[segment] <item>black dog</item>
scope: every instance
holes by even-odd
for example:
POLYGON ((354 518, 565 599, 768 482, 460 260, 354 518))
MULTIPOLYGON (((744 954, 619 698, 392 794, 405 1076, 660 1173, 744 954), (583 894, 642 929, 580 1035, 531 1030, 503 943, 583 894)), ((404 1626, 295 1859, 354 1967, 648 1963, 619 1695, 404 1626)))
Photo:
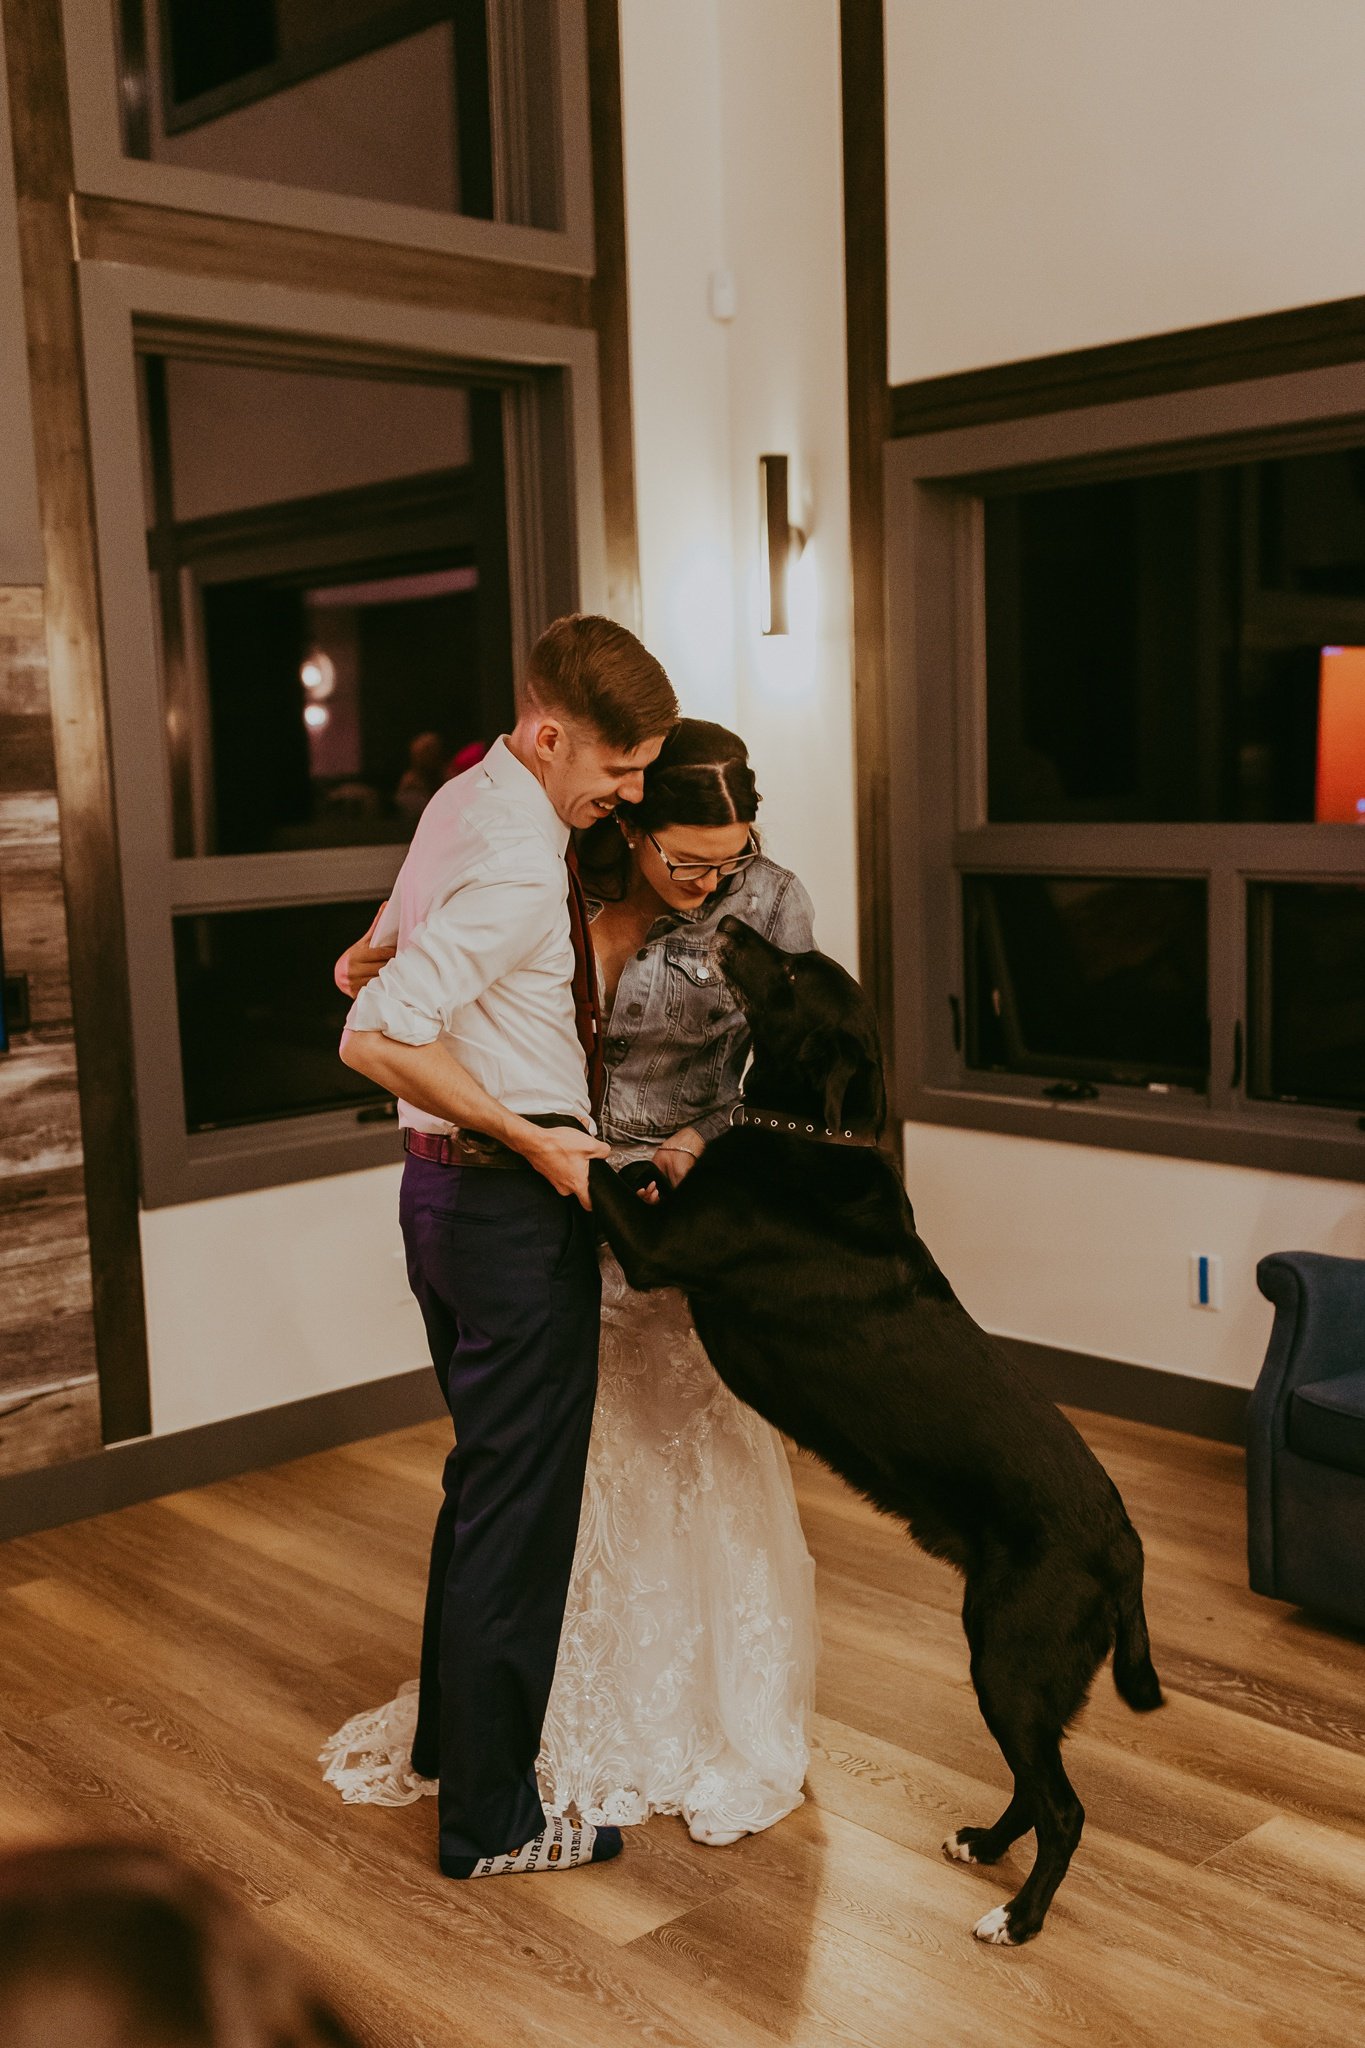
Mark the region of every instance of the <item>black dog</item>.
POLYGON ((732 917, 720 924, 722 969, 750 1023, 755 1054, 745 1085, 744 1122, 715 1141, 672 1197, 649 1205, 600 1161, 590 1169, 593 1207, 632 1287, 680 1286, 715 1369, 736 1394, 907 1526, 925 1550, 952 1562, 966 1577, 963 1616, 978 1704, 1014 1776, 1014 1795, 994 1826, 960 1828, 943 1846, 956 1860, 991 1863, 1033 1828, 1037 1857, 1019 1893, 976 1924, 980 1939, 1014 1945, 1035 1936, 1080 1839, 1084 1812, 1064 1770, 1059 1743, 1110 1648, 1119 1695, 1140 1712, 1162 1703, 1143 1611, 1143 1548, 1113 1484, 1073 1427, 1009 1362, 964 1311, 916 1232, 911 1208, 892 1165, 874 1146, 887 1114, 879 1045, 872 1008, 854 980, 822 954, 787 955, 732 917))

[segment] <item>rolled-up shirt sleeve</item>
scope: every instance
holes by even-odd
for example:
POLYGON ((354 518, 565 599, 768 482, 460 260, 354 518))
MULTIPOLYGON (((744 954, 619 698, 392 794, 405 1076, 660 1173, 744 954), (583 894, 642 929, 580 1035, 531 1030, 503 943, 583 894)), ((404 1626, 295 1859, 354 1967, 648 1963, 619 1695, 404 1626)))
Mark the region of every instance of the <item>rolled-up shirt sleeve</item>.
POLYGON ((535 874, 509 873, 491 866, 470 876, 411 933, 399 952, 357 996, 346 1019, 348 1031, 377 1031, 401 1044, 426 1045, 452 1029, 454 1018, 536 950, 566 915, 567 879, 546 862, 535 874))

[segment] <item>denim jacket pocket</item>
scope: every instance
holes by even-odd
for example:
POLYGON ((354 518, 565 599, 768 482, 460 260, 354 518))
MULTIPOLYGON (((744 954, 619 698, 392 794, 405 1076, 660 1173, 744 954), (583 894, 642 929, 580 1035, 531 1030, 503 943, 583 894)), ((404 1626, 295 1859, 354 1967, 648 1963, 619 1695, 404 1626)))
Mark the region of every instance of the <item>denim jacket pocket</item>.
POLYGON ((680 1036, 694 1043, 710 1038, 723 1014, 733 1005, 712 952, 709 938, 679 933, 666 940, 664 949, 667 964, 666 999, 668 1014, 680 1036))
POLYGON ((678 1068, 678 1083, 668 1112, 676 1126, 714 1106, 725 1064, 743 1024, 711 949, 710 937, 677 932, 664 943, 667 968, 666 996, 671 1039, 689 1052, 678 1068))

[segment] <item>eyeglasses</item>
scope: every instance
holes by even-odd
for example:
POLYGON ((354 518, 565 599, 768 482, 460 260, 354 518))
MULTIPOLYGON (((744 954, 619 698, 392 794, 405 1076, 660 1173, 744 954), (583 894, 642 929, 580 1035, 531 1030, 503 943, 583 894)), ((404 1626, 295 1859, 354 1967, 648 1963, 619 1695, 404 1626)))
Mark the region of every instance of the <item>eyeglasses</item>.
POLYGON ((725 879, 744 871, 760 856, 751 836, 745 851, 724 861, 707 863, 692 861, 677 862, 670 858, 653 833, 646 832, 645 836, 655 849, 673 881, 694 881, 714 873, 718 879, 725 879))

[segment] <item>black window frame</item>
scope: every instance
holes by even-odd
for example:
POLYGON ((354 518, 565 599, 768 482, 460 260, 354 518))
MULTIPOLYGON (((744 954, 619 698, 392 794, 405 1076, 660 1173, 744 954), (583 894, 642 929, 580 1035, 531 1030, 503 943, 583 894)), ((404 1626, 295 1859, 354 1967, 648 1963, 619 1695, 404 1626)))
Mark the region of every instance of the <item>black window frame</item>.
POLYGON ((152 161, 151 106, 155 104, 162 132, 169 140, 435 27, 450 24, 460 58, 455 67, 456 154, 461 199, 454 217, 560 233, 566 228, 566 168, 558 105, 561 25, 551 0, 520 0, 513 6, 491 0, 387 0, 367 22, 323 33, 221 84, 181 97, 175 87, 174 25, 168 0, 117 0, 117 61, 123 145, 132 160, 152 161), (539 64, 528 61, 539 28, 539 64))
POLYGON ((139 427, 138 356, 146 354, 500 389, 512 674, 519 675, 533 638, 556 614, 605 608, 606 578, 594 336, 510 318, 325 299, 284 290, 91 264, 81 274, 84 355, 92 425, 93 489, 109 684, 110 732, 128 951, 141 1196, 148 1209, 388 1165, 398 1157, 394 1123, 353 1107, 197 1132, 186 1129, 173 951, 177 915, 380 900, 389 892, 406 850, 401 844, 364 844, 175 857, 171 773, 165 739, 165 668, 158 656, 158 577, 149 573, 145 452, 139 427), (548 505, 563 505, 567 517, 547 520, 548 505))
POLYGON ((1349 364, 1040 413, 1036 411, 894 439, 885 446, 887 641, 895 1110, 907 1120, 1350 1180, 1365 1179, 1365 1123, 1355 1112, 1257 1100, 1249 1094, 1246 1053, 1249 983, 1248 884, 1312 879, 1358 881, 1365 872, 1365 831, 1348 824, 991 824, 986 807, 984 502, 987 493, 1237 462, 1365 443, 1365 363, 1349 364), (1206 1096, 1100 1084, 1088 1100, 1049 1100, 1042 1077, 979 1071, 965 1065, 962 876, 974 872, 1204 877, 1209 891, 1210 1075, 1206 1096))

